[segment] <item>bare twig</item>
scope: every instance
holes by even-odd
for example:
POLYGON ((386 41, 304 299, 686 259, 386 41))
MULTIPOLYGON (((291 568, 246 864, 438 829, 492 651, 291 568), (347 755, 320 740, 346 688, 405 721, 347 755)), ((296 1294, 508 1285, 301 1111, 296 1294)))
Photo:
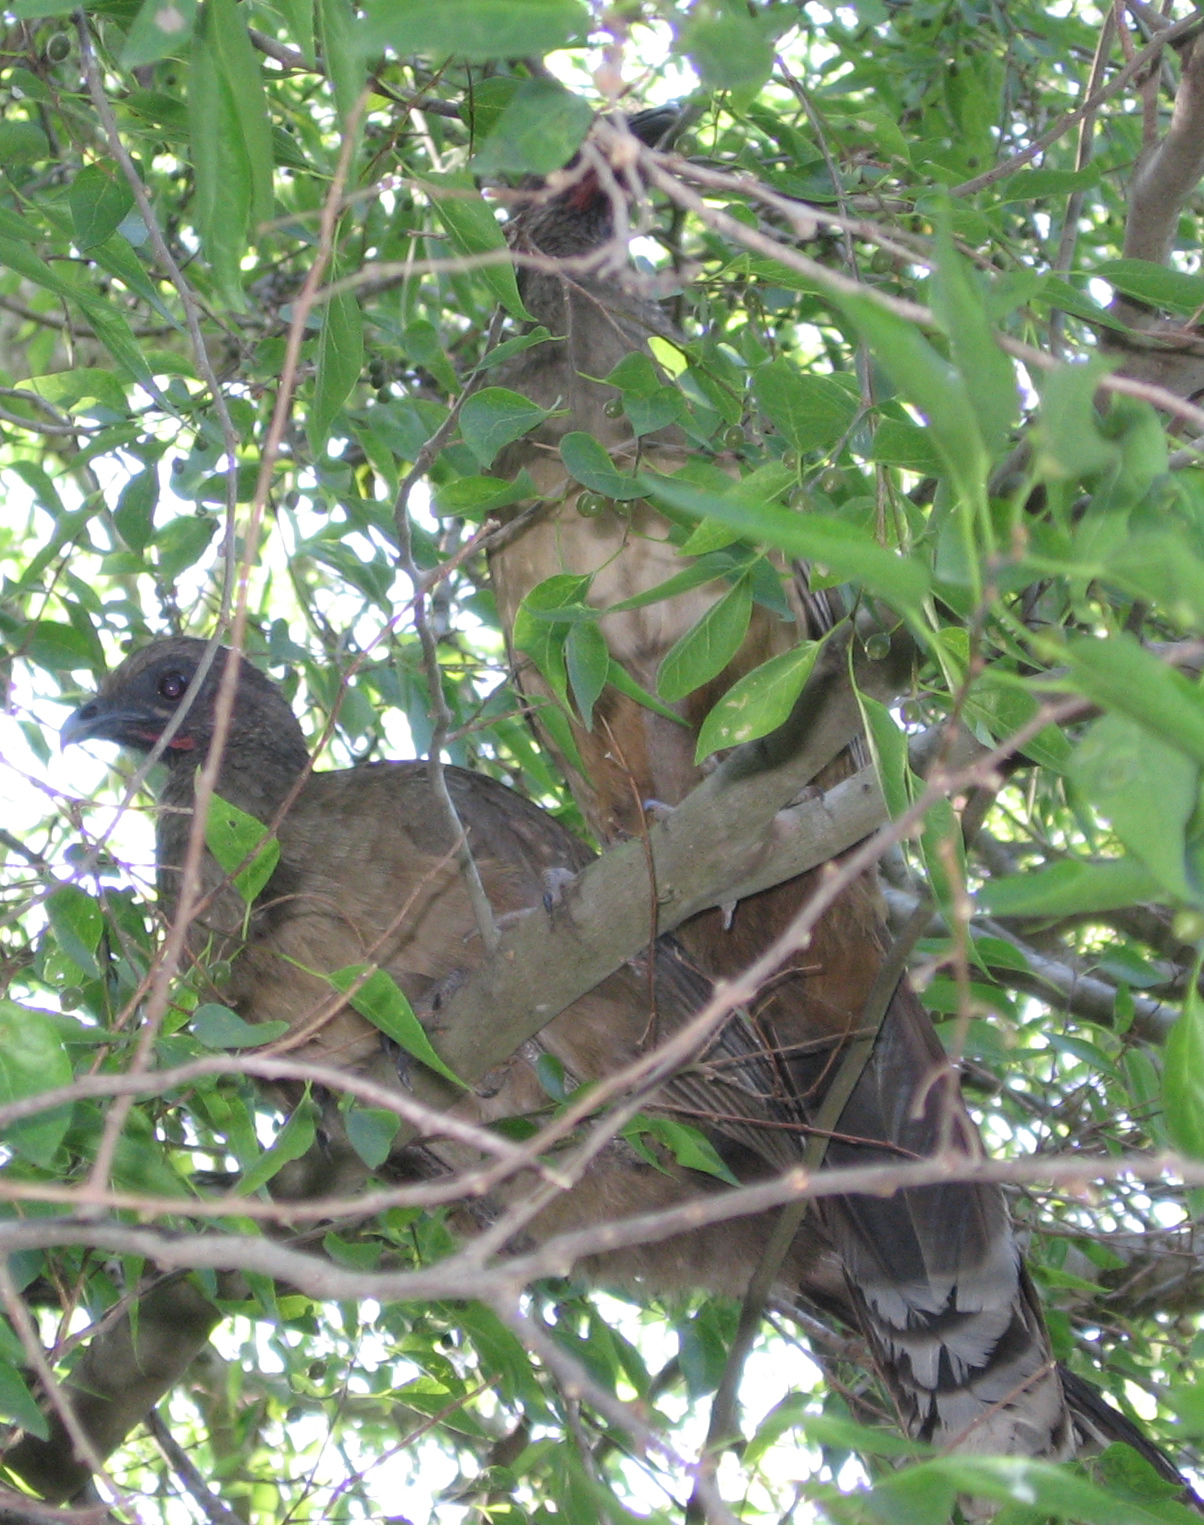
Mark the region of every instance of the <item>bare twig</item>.
MULTIPOLYGON (((438 642, 427 612, 428 593, 432 584, 431 574, 420 571, 414 558, 412 526, 408 505, 413 486, 425 475, 457 427, 462 408, 487 373, 480 367, 464 386, 445 420, 421 448, 396 493, 393 514, 399 549, 398 563, 411 582, 413 619, 421 647, 434 727, 427 757, 427 772, 431 790, 452 832, 456 859, 485 949, 492 954, 500 938, 491 906, 463 825, 448 786, 441 754, 452 726, 453 719, 443 689, 443 678, 438 653, 438 642)), ((501 311, 494 319, 487 348, 491 348, 500 329, 501 311)))

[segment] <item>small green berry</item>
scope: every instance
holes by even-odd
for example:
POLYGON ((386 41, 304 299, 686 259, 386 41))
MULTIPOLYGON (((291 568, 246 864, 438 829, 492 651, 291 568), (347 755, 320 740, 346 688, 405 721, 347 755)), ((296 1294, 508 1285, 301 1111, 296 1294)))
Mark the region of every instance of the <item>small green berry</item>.
POLYGON ((865 651, 868 658, 873 661, 879 661, 885 659, 889 654, 891 646, 890 636, 884 632, 875 632, 868 637, 865 642, 865 651))

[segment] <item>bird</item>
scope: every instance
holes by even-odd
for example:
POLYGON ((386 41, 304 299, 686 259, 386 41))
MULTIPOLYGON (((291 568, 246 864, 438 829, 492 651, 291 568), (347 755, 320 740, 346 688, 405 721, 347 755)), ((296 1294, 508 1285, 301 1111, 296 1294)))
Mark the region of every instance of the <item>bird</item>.
MULTIPOLYGON (((570 714, 572 749, 548 717, 558 703, 550 683, 512 646, 515 624, 526 597, 550 576, 592 575, 588 601, 601 611, 657 587, 683 569, 668 523, 647 500, 579 513, 579 493, 556 449, 569 431, 584 430, 602 443, 618 466, 675 471, 690 457, 690 445, 676 425, 637 439, 604 378, 663 329, 666 320, 629 271, 614 266, 583 276, 542 266, 518 269, 519 290, 530 314, 552 335, 498 369, 499 383, 551 410, 548 418, 502 453, 492 469, 508 480, 527 469, 542 498, 502 512, 517 523, 490 556, 492 577, 518 683, 543 744, 559 759, 584 816, 603 844, 642 832, 644 802, 674 807, 702 776, 694 758, 700 724, 716 700, 747 672, 806 638, 818 638, 845 616, 838 592, 811 593, 801 572, 790 588, 794 617, 787 619, 756 603, 746 640, 726 669, 665 716, 611 685, 601 692, 590 725, 570 714)), ((845 1303, 868 1338, 905 1429, 917 1439, 967 1450, 1059 1458, 1075 1450, 1074 1421, 1036 1292, 1024 1265, 1002 1192, 992 1185, 948 1185, 904 1192, 890 1199, 843 1199, 824 1205, 822 1230, 841 1255, 845 1303)), ((806 949, 767 985, 751 1014, 788 1094, 813 1121, 843 1054, 861 1028, 890 940, 873 879, 857 880, 820 920, 806 949)), ((952 1145, 977 1158, 983 1147, 933 1023, 905 977, 886 1002, 876 1042, 827 1144, 826 1163, 843 1166, 930 1155, 952 1145)), ((744 970, 788 925, 815 889, 818 870, 740 902, 728 916, 709 911, 676 929, 676 939, 703 973, 716 980, 744 970)), ((595 171, 570 168, 568 188, 532 193, 512 219, 508 237, 518 251, 581 259, 614 239, 614 192, 595 171)), ((646 692, 654 692, 663 657, 729 588, 718 578, 683 593, 598 619, 610 655, 646 692)), ((627 118, 626 130, 650 147, 671 132, 664 108, 627 118)), ((854 769, 863 755, 853 748, 816 779, 822 789, 854 769)))
MULTIPOLYGON (((397 1054, 348 1002, 334 1003, 327 975, 372 960, 388 973, 415 1007, 450 989, 486 955, 454 850, 456 835, 435 799, 425 762, 403 761, 313 772, 303 729, 278 687, 248 659, 239 656, 237 688, 216 782, 219 797, 274 830, 280 858, 250 910, 207 847, 201 862, 202 909, 188 929, 187 946, 200 978, 217 969, 211 995, 250 1022, 282 1022, 300 1042, 291 1055, 401 1087, 397 1054)), ((208 649, 200 638, 170 637, 153 642, 123 661, 62 727, 63 745, 103 739, 145 754, 166 734, 156 828, 157 895, 165 923, 178 909, 181 873, 193 824, 196 775, 213 741, 217 692, 230 653, 221 647, 194 695, 188 694, 208 649)), ((545 910, 548 880, 577 873, 595 855, 545 810, 483 773, 447 766, 446 782, 496 919, 545 910)), ((772 1074, 754 1034, 737 1012, 706 1057, 662 1092, 666 1104, 692 1116, 707 1108, 729 1120, 709 1130, 719 1151, 743 1174, 765 1175, 792 1163, 772 1074)), ((622 966, 543 1029, 537 1050, 555 1056, 574 1084, 603 1079, 642 1053, 650 1027, 648 979, 638 959, 622 966)), ((621 1139, 592 1166, 584 1181, 526 1231, 537 1238, 608 1218, 646 1211, 719 1186, 718 1179, 645 1160, 621 1139)), ((591 1269, 611 1285, 632 1287, 649 1277, 664 1289, 697 1285, 737 1292, 746 1280, 767 1227, 747 1237, 747 1251, 701 1235, 601 1258, 591 1269)), ((534 1068, 540 1054, 529 1045, 452 1110, 477 1123, 541 1111, 549 1098, 534 1068)), ((666 1036, 704 1005, 711 988, 670 939, 655 948, 659 1032, 666 1036)), ((397 1172, 465 1168, 464 1148, 445 1139, 425 1139, 392 1165, 397 1172)), ((511 1185, 511 1200, 530 1187, 527 1181, 511 1185)))
MULTIPOLYGON (((216 997, 249 1022, 280 1021, 307 1041, 294 1054, 403 1088, 407 1070, 380 1031, 346 1004, 333 1007, 326 975, 372 958, 417 1006, 487 956, 454 854, 456 835, 436 804, 426 764, 405 760, 314 772, 304 731, 280 689, 245 656, 217 647, 195 637, 158 639, 125 659, 63 725, 62 745, 104 740, 144 754, 162 745, 156 836, 157 891, 164 919, 174 917, 193 820, 197 774, 214 742, 218 690, 228 661, 237 663, 237 684, 215 784, 220 798, 274 829, 280 858, 249 909, 206 847, 201 860, 202 910, 187 932, 200 977, 215 965, 216 997)), ((936 1279, 930 1268, 884 1297, 879 1284, 896 1273, 889 1235, 910 1235, 922 1201, 949 1237, 963 1231, 944 1220, 942 1189, 913 1197, 905 1213, 880 1199, 813 1215, 779 1268, 778 1290, 819 1303, 868 1336, 905 1417, 935 1408, 947 1430, 956 1422, 975 1433, 985 1404, 1007 1417, 1006 1437, 1021 1434, 1014 1408, 1039 1385, 1025 1365, 1041 1315, 1005 1220, 990 1225, 1003 1248, 994 1272, 1005 1291, 1017 1277, 1021 1299, 968 1308, 955 1286, 940 1309, 930 1308, 936 1279)), ((737 1009, 703 1055, 645 1102, 646 1110, 697 1121, 729 1171, 744 1182, 772 1176, 800 1158, 799 1117, 749 1015, 737 1009)), ((539 1112, 548 1101, 536 1068, 540 1053, 558 1058, 572 1084, 604 1079, 645 1050, 652 1031, 647 968, 633 959, 547 1024, 540 1036, 456 1104, 458 1115, 482 1123, 539 1112)), ((446 782, 495 915, 546 914, 548 877, 578 873, 595 854, 549 813, 487 775, 448 766, 446 782)), ((576 1268, 595 1283, 639 1294, 693 1288, 738 1296, 745 1290, 773 1235, 774 1216, 764 1214, 690 1231, 666 1241, 600 1253, 576 1268)), ((673 1206, 726 1188, 721 1180, 618 1138, 592 1160, 584 1176, 523 1227, 516 1249, 598 1222, 673 1206)), ((654 949, 659 1034, 675 1031, 710 995, 710 985, 675 939, 662 937, 654 949)), ((445 1137, 414 1140, 387 1164, 393 1178, 448 1173, 479 1162, 445 1137)), ((518 1178, 452 1220, 460 1233, 473 1233, 530 1191, 531 1180, 518 1178)), ((1143 1441, 1088 1388, 1078 1407, 1099 1437, 1143 1441)), ((1147 1444, 1143 1450, 1166 1476, 1179 1477, 1162 1453, 1147 1444)), ((1026 1440, 1035 1454, 1044 1435, 1032 1417, 1026 1440)), ((899 1116, 893 1130, 903 1138, 915 1122, 899 1116)), ((120 1440, 99 1416, 107 1448, 120 1440)), ((887 1025, 892 1044, 915 1037, 887 1025)), ((988 1197, 981 1211, 1003 1213, 998 1198, 988 1197)), ((891 1063, 870 1070, 879 1083, 891 1063)))

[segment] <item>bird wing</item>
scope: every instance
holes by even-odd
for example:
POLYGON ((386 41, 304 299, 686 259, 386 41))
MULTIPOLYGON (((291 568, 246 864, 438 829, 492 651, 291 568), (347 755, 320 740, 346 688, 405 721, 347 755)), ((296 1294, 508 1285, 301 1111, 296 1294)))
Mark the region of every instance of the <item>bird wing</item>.
MULTIPOLYGON (((383 967, 418 1008, 482 961, 484 949, 452 847, 455 840, 432 795, 425 765, 399 762, 311 775, 279 826, 280 864, 256 903, 244 947, 224 949, 233 969, 223 997, 248 1020, 286 1022, 293 1038, 306 1037, 294 1055, 400 1084, 405 1075, 385 1053, 377 1028, 342 1001, 326 975, 371 961, 383 967)), ((548 1110, 551 1102, 536 1072, 540 1053, 552 1054, 563 1066, 570 1087, 606 1079, 688 1022, 710 997, 710 985, 671 940, 662 939, 648 955, 625 964, 549 1023, 538 1038, 490 1073, 454 1109, 458 1116, 481 1123, 548 1110)), ((650 1090, 643 1107, 703 1131, 722 1158, 745 1178, 770 1175, 798 1159, 797 1136, 759 1032, 737 1011, 684 1068, 650 1090)), ((445 775, 495 916, 544 913, 548 871, 576 873, 593 855, 547 813, 486 776, 448 767, 445 775)), ((530 1240, 680 1203, 723 1186, 720 1180, 681 1166, 653 1140, 640 1151, 620 1138, 592 1163, 583 1180, 548 1207, 525 1231, 530 1240)), ((734 1294, 745 1286, 771 1226, 765 1222, 749 1232, 702 1233, 601 1257, 586 1269, 616 1285, 703 1286, 734 1294)), ((396 1172, 463 1171, 481 1162, 459 1142, 430 1137, 393 1162, 396 1172)), ((531 1192, 529 1173, 505 1184, 461 1219, 465 1227, 496 1216, 531 1192)), ((200 947, 212 936, 213 922, 197 931, 200 947)))

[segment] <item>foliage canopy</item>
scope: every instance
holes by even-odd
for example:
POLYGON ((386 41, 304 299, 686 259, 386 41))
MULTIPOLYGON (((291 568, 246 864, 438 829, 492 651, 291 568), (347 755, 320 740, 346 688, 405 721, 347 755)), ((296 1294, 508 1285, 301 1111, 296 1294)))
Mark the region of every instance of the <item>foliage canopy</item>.
MULTIPOLYGON (((1188 12, 1167 22, 1149 8, 958 0, 859 0, 852 4, 624 0, 604 10, 564 0, 110 0, 19 0, 3 8, 0 144, 0 613, 6 686, 0 1102, 131 1067, 158 944, 145 817, 95 763, 54 752, 57 726, 108 667, 157 633, 230 628, 293 698, 326 767, 429 750, 495 775, 584 829, 565 785, 522 717, 480 545, 493 513, 531 493, 489 474, 498 453, 544 415, 495 379, 495 367, 532 340, 502 231, 523 179, 568 163, 600 109, 691 99, 691 129, 631 209, 636 261, 682 334, 608 378, 637 435, 678 423, 698 452, 682 476, 624 475, 590 434, 570 433, 561 455, 589 513, 650 497, 671 521, 685 581, 726 577, 731 590, 665 660, 653 704, 677 701, 722 670, 757 604, 783 606, 781 555, 804 557, 916 642, 917 679, 900 708, 865 707, 885 798, 898 816, 921 791, 900 733, 1019 745, 997 779, 953 776, 954 805, 986 823, 960 857, 947 802, 883 862, 888 900, 901 920, 931 891, 940 913, 918 947, 924 998, 958 1053, 992 1153, 1017 1161, 1015 1200, 1059 1355, 1189 1464, 1204 1418, 1196 1387, 1202 1286, 1191 1219, 1204 1156, 1204 1010, 1197 989, 1204 925, 1203 475, 1198 456, 1199 173, 1168 123, 1173 102, 1202 142, 1188 12), (449 722, 437 726, 414 608, 419 580, 449 722), (1047 1154, 1082 1164, 1048 1190, 1047 1154)), ((198 1284, 225 1316, 212 1349, 110 1460, 119 1519, 675 1520, 688 1491, 677 1457, 696 1457, 739 1310, 701 1295, 629 1304, 565 1279, 534 1283, 511 1323, 486 1303, 312 1297, 245 1266, 236 1287, 199 1258, 198 1284), (574 1389, 556 1350, 639 1417, 634 1433, 574 1389)), ((134 1100, 117 1136, 109 1097, 81 1097, 6 1128, 0 1216, 49 1227, 9 1256, 0 1324, 0 1415, 42 1433, 22 1314, 30 1307, 60 1374, 152 1267, 137 1225, 257 1238, 266 1219, 192 1212, 222 1170, 254 1201, 315 1136, 304 1106, 285 1121, 236 1061, 266 1038, 177 978, 154 1051, 160 1067, 229 1054, 228 1072, 134 1100), (95 1189, 95 1232, 53 1231, 95 1189)), ((779 1309, 746 1374, 746 1448, 718 1476, 740 1519, 941 1520, 966 1490, 1007 1500, 1007 1520, 1185 1518, 1124 1452, 1106 1457, 1094 1484, 1052 1466, 945 1458, 908 1462, 893 1430, 858 1428, 876 1402, 841 1337, 798 1310, 779 1309)), ((541 587, 514 639, 585 717, 613 672, 580 578, 541 587)), ((395 1205, 370 1220, 300 1228, 336 1268, 423 1267, 452 1252, 441 1215, 395 1205)), ((788 715, 815 655, 801 648, 744 679, 706 721, 701 755, 768 733, 788 715)), ((379 1164, 396 1120, 364 1105, 352 1132, 367 1164, 379 1164)), ((254 843, 229 817, 231 868, 254 843)))

